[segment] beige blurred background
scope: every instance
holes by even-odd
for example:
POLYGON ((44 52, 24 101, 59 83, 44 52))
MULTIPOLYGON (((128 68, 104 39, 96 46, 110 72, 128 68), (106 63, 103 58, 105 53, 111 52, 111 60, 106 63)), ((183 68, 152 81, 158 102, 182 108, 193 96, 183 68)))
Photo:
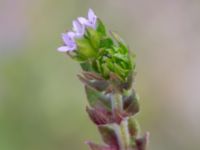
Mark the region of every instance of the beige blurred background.
POLYGON ((0 0, 0 150, 87 150, 88 148, 84 143, 85 140, 92 140, 100 142, 100 138, 95 127, 90 121, 85 112, 86 100, 82 84, 77 79, 76 74, 80 72, 78 64, 62 54, 57 52, 56 49, 61 43, 60 34, 71 27, 72 20, 78 16, 85 16, 87 12, 88 8, 93 8, 98 15, 105 23, 109 29, 116 31, 122 36, 129 45, 132 51, 137 54, 137 82, 135 86, 140 96, 141 111, 138 117, 142 127, 142 132, 149 131, 151 134, 149 150, 196 150, 200 149, 200 0, 194 0, 87 0, 36 0, 32 1, 24 0, 0 0))

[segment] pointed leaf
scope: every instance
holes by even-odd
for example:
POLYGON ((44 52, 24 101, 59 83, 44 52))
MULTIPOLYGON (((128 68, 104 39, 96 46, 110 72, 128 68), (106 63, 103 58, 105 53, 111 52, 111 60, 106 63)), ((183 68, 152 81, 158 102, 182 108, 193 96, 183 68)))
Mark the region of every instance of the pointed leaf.
POLYGON ((88 113, 92 121, 97 125, 102 125, 107 124, 112 122, 112 113, 105 109, 101 107, 91 108, 87 107, 86 110, 88 113))
POLYGON ((101 91, 100 92, 105 90, 108 86, 108 83, 103 77, 96 73, 92 72, 83 72, 83 76, 79 75, 78 76, 81 81, 87 86, 91 87, 97 90, 97 91, 101 91))
POLYGON ((123 99, 124 103, 124 108, 125 112, 129 114, 129 115, 133 115, 137 113, 138 111, 139 113, 139 107, 138 98, 135 92, 135 91, 132 90, 131 95, 127 96, 123 98, 124 100, 123 99))
POLYGON ((95 89, 92 88, 88 86, 85 86, 85 88, 87 96, 88 101, 91 107, 99 106, 109 109, 111 109, 111 101, 109 96, 107 96, 100 92, 95 90, 95 89))
POLYGON ((118 136, 115 130, 116 126, 115 124, 111 125, 106 125, 100 126, 98 127, 102 137, 103 141, 107 144, 113 147, 116 147, 117 149, 119 148, 118 137, 118 136))

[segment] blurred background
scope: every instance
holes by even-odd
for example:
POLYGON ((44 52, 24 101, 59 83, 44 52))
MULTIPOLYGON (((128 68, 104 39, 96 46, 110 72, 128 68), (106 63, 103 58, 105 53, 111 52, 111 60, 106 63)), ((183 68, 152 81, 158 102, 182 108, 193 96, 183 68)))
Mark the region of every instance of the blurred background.
POLYGON ((0 150, 88 150, 88 148, 84 143, 85 140, 93 140, 100 143, 100 137, 95 127, 90 121, 85 111, 86 101, 83 87, 76 75, 80 72, 80 68, 77 63, 73 61, 65 55, 56 51, 57 47, 62 44, 60 37, 61 33, 71 28, 71 22, 78 16, 86 16, 88 8, 93 8, 97 15, 102 19, 109 29, 116 31, 123 37, 130 47, 131 51, 137 54, 137 75, 135 87, 140 96, 141 111, 138 116, 143 132, 148 131, 151 133, 149 150, 187 150, 192 149, 196 150, 200 149, 200 41, 200 0, 153 0, 149 1, 139 0, 38 0, 31 1, 23 0, 0 0, 0 150))

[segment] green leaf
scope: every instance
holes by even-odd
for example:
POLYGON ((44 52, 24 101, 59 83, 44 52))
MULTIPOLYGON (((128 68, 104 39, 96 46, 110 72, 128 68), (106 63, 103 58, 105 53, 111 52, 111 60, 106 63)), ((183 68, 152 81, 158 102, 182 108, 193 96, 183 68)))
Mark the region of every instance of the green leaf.
POLYGON ((94 107, 98 105, 99 107, 99 105, 105 107, 103 108, 111 109, 111 102, 110 98, 104 95, 98 91, 95 91, 97 90, 91 88, 87 86, 85 88, 87 96, 88 101, 91 107, 94 107))

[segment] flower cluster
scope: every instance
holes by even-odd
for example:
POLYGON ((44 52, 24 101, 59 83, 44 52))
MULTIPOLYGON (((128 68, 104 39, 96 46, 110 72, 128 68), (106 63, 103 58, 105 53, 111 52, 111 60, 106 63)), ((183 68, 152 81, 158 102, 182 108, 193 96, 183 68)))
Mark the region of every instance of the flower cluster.
POLYGON ((67 52, 68 55, 74 59, 80 62, 83 70, 86 71, 92 71, 101 74, 104 78, 108 79, 110 77, 110 73, 114 73, 123 80, 126 80, 132 71, 133 72, 134 67, 133 62, 133 58, 129 55, 129 51, 126 45, 120 37, 116 33, 110 32, 112 34, 108 34, 104 25, 98 17, 97 17, 92 9, 89 9, 87 18, 79 17, 72 22, 73 28, 68 32, 62 34, 62 38, 64 43, 64 45, 58 48, 58 51, 63 52, 67 52))
POLYGON ((64 42, 64 46, 59 47, 58 50, 58 51, 63 52, 70 52, 76 50, 77 50, 76 38, 77 39, 83 38, 84 35, 87 27, 89 27, 95 29, 96 29, 96 27, 97 17, 92 9, 89 9, 88 14, 88 18, 80 17, 78 17, 76 21, 75 19, 73 22, 73 31, 68 31, 70 32, 64 33, 62 34, 62 38, 64 42))

